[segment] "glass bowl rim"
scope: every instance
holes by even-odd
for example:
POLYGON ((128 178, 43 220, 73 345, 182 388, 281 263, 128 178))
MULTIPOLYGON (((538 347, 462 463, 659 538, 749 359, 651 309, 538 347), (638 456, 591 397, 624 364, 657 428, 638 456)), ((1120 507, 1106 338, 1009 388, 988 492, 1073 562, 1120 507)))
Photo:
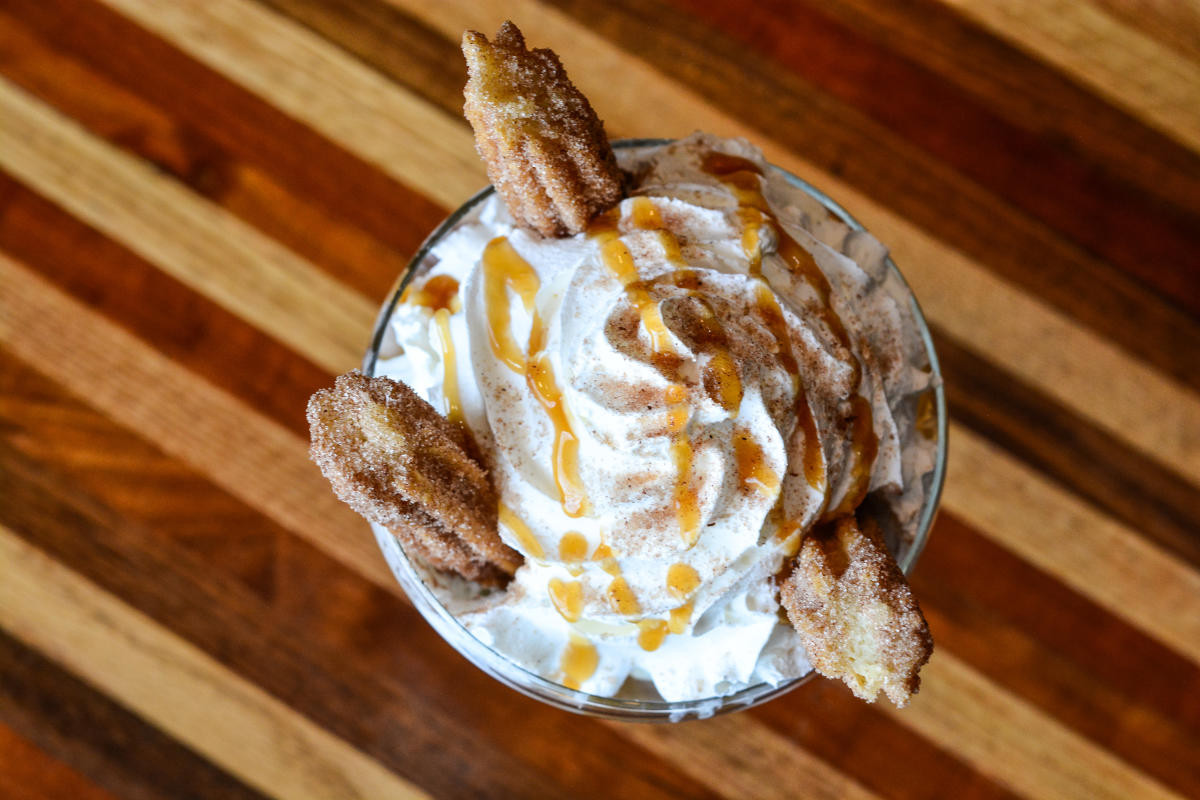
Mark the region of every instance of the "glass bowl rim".
MULTIPOLYGON (((574 713, 625 720, 659 722, 705 717, 747 708, 777 697, 809 681, 815 672, 775 685, 761 682, 731 694, 685 701, 639 700, 600 696, 568 688, 531 671, 476 638, 442 603, 423 581, 396 540, 373 524, 381 549, 389 551, 386 535, 403 557, 402 564, 407 574, 402 576, 389 558, 389 566, 416 607, 435 631, 471 663, 504 684, 532 698, 574 713), (467 652, 458 643, 474 642, 482 653, 467 652), (503 664, 482 664, 483 653, 503 664), (448 640, 444 626, 455 633, 456 642, 448 640)), ((940 365, 925 316, 911 288, 889 254, 884 258, 887 269, 898 278, 908 295, 910 308, 929 360, 936 415, 937 446, 932 477, 914 537, 899 564, 905 575, 911 572, 924 549, 939 508, 946 470, 948 423, 946 400, 940 365)), ((394 283, 377 316, 361 370, 373 377, 390 319, 402 295, 436 244, 476 207, 496 191, 490 184, 473 195, 428 235, 394 283)), ((867 231, 863 225, 823 191, 781 167, 768 163, 769 168, 790 184, 810 195, 852 230, 867 231)), ((612 141, 614 149, 627 149, 668 145, 675 140, 660 138, 637 138, 612 141)))

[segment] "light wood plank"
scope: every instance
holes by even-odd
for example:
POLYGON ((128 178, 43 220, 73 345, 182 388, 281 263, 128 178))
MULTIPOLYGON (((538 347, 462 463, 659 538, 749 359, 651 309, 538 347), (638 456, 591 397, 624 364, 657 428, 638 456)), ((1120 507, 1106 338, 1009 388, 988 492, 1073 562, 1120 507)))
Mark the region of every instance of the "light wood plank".
POLYGON ((744 136, 762 147, 767 158, 827 191, 888 245, 930 319, 956 338, 1108 432, 1200 485, 1200 397, 1044 303, 1032 297, 844 183, 719 110, 566 15, 531 0, 387 0, 456 39, 465 26, 492 32, 507 17, 518 21, 529 40, 564 54, 569 72, 616 134, 632 136, 677 136, 699 129, 729 136, 744 136))
POLYGON ((810 800, 863 800, 877 796, 763 725, 747 724, 748 717, 736 714, 703 721, 695 721, 672 726, 617 725, 623 734, 649 751, 677 762, 680 768, 724 796, 732 798, 757 798, 761 800, 789 800, 800 797, 810 800))
POLYGON ((256 326, 335 373, 357 366, 369 337, 376 305, 220 207, 203 201, 185 187, 144 163, 93 137, 69 119, 6 80, 0 79, 0 166, 93 227, 118 240, 183 283, 241 317, 254 317, 256 326))
POLYGON ((1121 523, 1115 521, 1066 490, 1045 480, 1038 473, 966 428, 955 425, 951 431, 951 447, 943 506, 1017 555, 1196 662, 1200 664, 1200 574, 1121 523))
POLYGON ((203 380, 0 253, 0 338, 12 353, 122 425, 138 433, 167 453, 203 473, 214 483, 380 585, 400 592, 364 522, 338 501, 315 466, 308 461, 306 443, 295 434, 203 380))
POLYGON ((900 722, 949 750, 985 775, 1027 797, 1087 800, 1141 798, 1180 798, 1167 788, 1018 698, 1001 689, 962 662, 939 650, 922 671, 922 689, 907 709, 899 710, 886 703, 883 708, 900 722))
POLYGON ((476 154, 470 132, 459 121, 438 110, 298 24, 248 1, 175 0, 167 5, 153 0, 111 0, 108 4, 176 44, 193 57, 219 71, 296 118, 450 209, 489 183, 476 154))
POLYGON ((1102 97, 1192 149, 1200 152, 1200 65, 1123 22, 1092 3, 1075 0, 943 0, 973 22, 1006 41, 1048 63, 1097 92, 1102 97))
POLYGON ((29 646, 36 649, 263 793, 277 798, 420 798, 428 795, 223 666, 204 653, 0 526, 0 625, 29 646))

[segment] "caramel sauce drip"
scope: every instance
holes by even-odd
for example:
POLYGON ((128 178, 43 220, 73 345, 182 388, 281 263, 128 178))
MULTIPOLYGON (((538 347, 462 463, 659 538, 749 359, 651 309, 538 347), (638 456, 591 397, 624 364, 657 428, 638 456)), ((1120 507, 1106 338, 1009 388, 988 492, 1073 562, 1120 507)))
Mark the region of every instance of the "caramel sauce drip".
POLYGON ((634 593, 626 580, 623 576, 617 575, 607 589, 607 595, 615 610, 624 617, 636 616, 641 610, 640 606, 634 593))
POLYGON ((591 642, 576 632, 572 631, 561 658, 560 668, 563 675, 562 684, 571 689, 577 689, 594 674, 599 662, 598 652, 591 642))
POLYGON ((669 615, 668 628, 670 633, 677 635, 681 634, 685 632, 693 614, 693 604, 691 600, 678 607, 671 610, 669 615))
MULTIPOLYGON (((852 471, 852 487, 837 508, 827 512, 822 519, 849 512, 861 502, 869 485, 870 473, 878 448, 870 403, 858 393, 862 380, 862 365, 853 355, 850 337, 842 320, 832 306, 832 287, 811 254, 783 229, 773 214, 762 191, 762 168, 745 158, 712 152, 703 157, 702 170, 720 179, 739 201, 739 217, 743 223, 743 246, 751 263, 751 274, 761 275, 761 226, 769 225, 778 239, 778 253, 790 272, 804 280, 817 295, 815 310, 839 344, 851 354, 853 419, 851 435, 855 461, 852 471), (753 235, 746 232, 751 227, 753 235)), ((797 388, 798 424, 806 426, 805 473, 813 486, 809 457, 820 458, 814 421, 804 392, 797 388), (802 397, 805 408, 799 408, 802 397)), ((789 353, 789 361, 794 365, 794 358, 789 353)), ((781 350, 786 339, 780 339, 781 350)), ((764 305, 760 297, 760 308, 764 305)))
POLYGON ((615 566, 615 558, 611 549, 608 544, 601 542, 591 556, 591 560, 599 562, 603 565, 612 562, 615 566))
POLYGON ((526 554, 535 559, 544 559, 544 549, 527 524, 502 502, 498 509, 498 521, 514 534, 526 554))
MULTIPOLYGON (((589 234, 599 242, 602 260, 606 267, 622 285, 629 301, 639 313, 642 326, 649 336, 652 350, 656 356, 678 360, 678 355, 669 331, 662 319, 658 303, 651 297, 647 284, 642 281, 631 253, 619 236, 616 215, 610 212, 600 216, 589 229, 589 234)), ((692 485, 692 445, 686 429, 690 413, 683 387, 673 384, 667 388, 664 398, 668 406, 668 425, 671 438, 670 451, 677 475, 672 503, 684 543, 689 548, 698 540, 700 529, 699 499, 692 485)), ((637 197, 631 202, 634 225, 643 229, 657 230, 668 257, 681 264, 678 243, 670 233, 662 229, 663 222, 659 210, 647 197, 637 197)), ((680 273, 680 281, 690 277, 680 273)), ((737 398, 740 403, 740 383, 737 398)))
POLYGON ((510 287, 521 299, 527 311, 533 313, 535 299, 540 283, 536 273, 529 264, 522 259, 505 237, 498 237, 491 240, 485 249, 482 260, 486 311, 488 320, 489 341, 494 355, 517 374, 525 374, 525 357, 512 336, 510 306, 507 292, 510 287))
POLYGON ((520 256, 505 237, 497 237, 489 242, 482 258, 486 310, 488 319, 489 341, 494 355, 516 373, 524 376, 532 393, 547 414, 554 429, 552 469, 563 507, 568 516, 579 517, 588 512, 586 493, 579 477, 578 440, 571 425, 563 397, 548 357, 545 353, 545 326, 534 309, 534 302, 540 283, 536 273, 520 256), (512 336, 510 307, 507 292, 510 287, 515 291, 533 317, 528 346, 528 356, 522 353, 512 336))
POLYGON ((554 428, 553 459, 553 473, 564 511, 569 517, 579 517, 588 512, 586 493, 579 475, 579 442, 568 417, 564 398, 557 384, 549 357, 544 351, 545 326, 535 311, 529 345, 530 358, 525 375, 528 386, 548 416, 554 428))
POLYGON ((655 651, 661 646, 669 630, 669 622, 659 619, 646 619, 638 621, 639 633, 637 639, 638 644, 644 651, 655 651))
POLYGON ((877 454, 878 440, 873 428, 872 408, 870 402, 861 396, 856 395, 852 400, 853 411, 851 437, 855 450, 855 459, 851 474, 851 486, 837 507, 829 510, 822 516, 822 520, 830 520, 852 512, 865 498, 869 488, 871 469, 877 454))
POLYGON ((455 348, 451 335, 449 323, 450 311, 443 306, 435 312, 434 317, 443 359, 443 394, 445 398, 447 407, 445 411, 448 420, 462 426, 463 422, 459 392, 455 348))
POLYGON ((780 363, 792 379, 797 423, 804 432, 805 442, 803 457, 803 468, 806 481, 811 488, 819 490, 823 487, 825 466, 824 457, 817 436, 816 420, 807 399, 806 390, 800 385, 798 365, 793 353, 782 310, 775 295, 764 282, 757 285, 756 298, 757 310, 778 343, 780 363))
POLYGON ((746 430, 737 430, 733 435, 733 443, 734 455, 738 471, 739 484, 746 486, 769 499, 774 499, 780 487, 779 475, 766 463, 765 454, 760 444, 746 430))
POLYGON ((559 553, 562 561, 570 563, 581 562, 587 558, 587 539, 581 534, 573 530, 564 534, 559 545, 559 553))
POLYGON ((583 605, 582 586, 579 581, 565 581, 558 578, 552 578, 548 584, 548 592, 556 611, 568 622, 576 622, 580 617, 583 605))
POLYGON ((682 563, 674 563, 668 569, 666 585, 669 593, 677 599, 683 600, 688 598, 700 586, 700 579, 696 570, 688 564, 682 563))
POLYGON ((931 388, 923 392, 919 397, 917 402, 914 422, 916 430, 925 438, 929 440, 936 440, 937 436, 936 392, 931 388))
POLYGON ((401 303, 421 306, 436 311, 445 309, 451 313, 457 313, 461 308, 461 302, 458 294, 459 284, 457 280, 448 275, 436 275, 425 281, 419 289, 415 289, 410 285, 402 294, 401 303))

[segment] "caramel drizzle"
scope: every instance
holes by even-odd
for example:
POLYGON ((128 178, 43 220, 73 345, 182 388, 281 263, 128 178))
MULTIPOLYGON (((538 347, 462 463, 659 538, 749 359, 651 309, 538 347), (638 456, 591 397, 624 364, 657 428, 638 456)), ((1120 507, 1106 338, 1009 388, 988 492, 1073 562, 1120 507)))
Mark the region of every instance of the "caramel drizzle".
POLYGON ((525 377, 527 385, 548 416, 554 429, 552 470, 564 511, 569 517, 580 517, 588 512, 586 493, 579 476, 578 439, 573 430, 561 390, 558 385, 548 355, 544 352, 546 329, 533 305, 540 283, 535 271, 515 250, 506 237, 497 237, 487 244, 482 258, 485 299, 490 344, 494 355, 516 373, 525 377), (533 317, 526 357, 516 343, 511 332, 511 316, 507 292, 509 288, 514 290, 533 317))
POLYGON ((544 551, 540 542, 533 534, 528 525, 509 508, 501 502, 498 509, 498 521, 513 533, 527 555, 539 560, 544 558, 544 551))
POLYGON ((559 578, 552 578, 548 584, 548 592, 556 611, 568 622, 576 622, 580 617, 583 605, 582 584, 578 581, 565 581, 559 578))
MULTIPOLYGON (((779 255, 791 272, 804 280, 818 297, 815 311, 824 321, 834 337, 852 356, 852 411, 851 440, 855 455, 850 488, 838 506, 825 512, 821 519, 829 519, 853 510, 864 498, 869 486, 870 472, 878 447, 870 403, 858 393, 862 380, 862 366, 853 355, 850 338, 843 322, 832 306, 832 287, 810 253, 802 247, 785 231, 771 211, 762 190, 762 169, 745 158, 710 151, 703 159, 702 170, 718 178, 733 192, 739 203, 739 217, 744 224, 743 245, 751 262, 751 274, 761 278, 761 227, 769 226, 777 238, 779 255), (753 236, 746 233, 751 227, 754 231, 753 236)), ((805 399, 805 408, 798 415, 800 424, 813 417, 805 399)), ((814 421, 811 430, 805 426, 806 442, 816 445, 814 421)), ((809 446, 806 450, 806 461, 809 452, 820 448, 809 446)), ((798 390, 797 399, 805 394, 798 390)), ((810 473, 806 462, 806 476, 810 473)))
MULTIPOLYGON (((601 257, 606 267, 622 285, 629 301, 639 313, 641 323, 650 338, 651 346, 656 356, 678 358, 669 330, 663 322, 658 304, 652 298, 647 286, 641 279, 629 249, 618 236, 616 209, 601 216, 591 225, 589 233, 600 245, 601 257)), ((670 453, 677 475, 673 492, 673 505, 683 541, 689 549, 699 539, 700 527, 699 497, 692 487, 692 444, 687 431, 691 410, 686 401, 686 392, 682 386, 673 384, 667 387, 664 399, 668 407, 668 427, 671 438, 670 453)), ((642 229, 657 230, 669 258, 679 259, 679 247, 673 236, 662 228, 663 222, 659 210, 647 197, 634 198, 632 215, 635 225, 642 229)))
POLYGON ((446 416, 448 420, 459 425, 463 424, 457 372, 456 352, 449 325, 450 311, 443 306, 435 311, 434 318, 437 329, 443 364, 443 394, 446 401, 446 416))
POLYGON ((437 275, 426 280, 418 290, 411 285, 406 288, 401 297, 401 303, 420 306, 436 311, 444 309, 452 313, 458 313, 461 309, 461 302, 458 294, 459 284, 456 279, 448 275, 437 275))
POLYGON ((780 488, 780 479, 777 473, 768 466, 763 448, 757 440, 746 430, 736 430, 733 435, 733 449, 738 472, 739 484, 747 487, 769 500, 774 500, 780 488))
POLYGON ((562 681, 563 685, 571 689, 577 689, 596 672, 599 662, 598 652, 594 646, 587 638, 571 630, 568 641, 561 658, 560 667, 563 677, 562 681))

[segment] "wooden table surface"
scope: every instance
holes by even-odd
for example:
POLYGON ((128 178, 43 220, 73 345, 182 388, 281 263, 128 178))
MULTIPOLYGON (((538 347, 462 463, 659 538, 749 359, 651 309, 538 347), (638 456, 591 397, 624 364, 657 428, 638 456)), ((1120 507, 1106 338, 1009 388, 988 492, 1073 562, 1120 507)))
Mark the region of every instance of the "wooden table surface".
POLYGON ((1180 0, 837 0, 833 2, 646 0, 0 0, 0 797, 763 797, 1200 797, 1200 6, 1180 0), (464 70, 456 43, 465 26, 493 31, 511 16, 534 43, 555 47, 616 136, 679 136, 697 128, 753 138, 771 159, 825 189, 889 244, 932 321, 952 409, 950 468, 941 514, 913 579, 939 648, 909 709, 858 703, 843 687, 821 679, 750 712, 683 726, 632 726, 576 717, 530 701, 484 676, 439 639, 399 593, 365 525, 335 500, 306 456, 305 398, 360 360, 378 304, 427 231, 486 181, 460 110, 464 70))

